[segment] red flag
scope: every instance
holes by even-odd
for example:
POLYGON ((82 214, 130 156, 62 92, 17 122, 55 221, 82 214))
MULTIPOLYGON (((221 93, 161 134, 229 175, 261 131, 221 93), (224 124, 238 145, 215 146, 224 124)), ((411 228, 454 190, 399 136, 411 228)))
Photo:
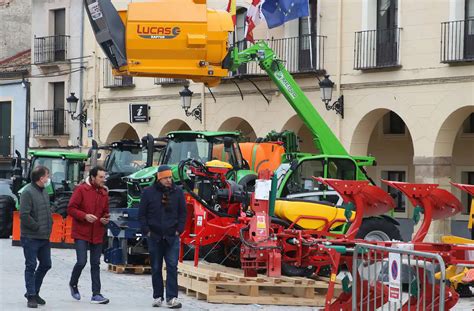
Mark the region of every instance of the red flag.
POLYGON ((229 0, 227 7, 227 12, 229 12, 231 14, 234 26, 235 28, 236 22, 236 0, 229 0))
POLYGON ((253 33, 254 28, 263 20, 263 16, 261 12, 261 7, 264 1, 260 0, 252 0, 252 4, 251 5, 248 9, 246 19, 246 39, 251 42, 254 42, 253 33))

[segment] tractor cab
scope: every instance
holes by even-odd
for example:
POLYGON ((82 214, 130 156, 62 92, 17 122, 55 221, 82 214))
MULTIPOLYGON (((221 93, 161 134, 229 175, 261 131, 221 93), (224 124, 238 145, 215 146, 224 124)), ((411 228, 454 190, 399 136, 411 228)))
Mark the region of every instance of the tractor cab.
POLYGON ((72 192, 75 186, 83 179, 85 167, 85 162, 87 159, 87 155, 82 153, 55 151, 30 151, 29 154, 31 156, 30 165, 26 178, 26 182, 31 182, 31 173, 33 169, 40 165, 47 167, 50 171, 51 184, 47 189, 49 194, 53 195, 57 193, 72 192))
POLYGON ((333 156, 329 157, 322 155, 312 155, 299 153, 297 157, 290 162, 283 163, 276 171, 278 179, 278 197, 283 199, 309 201, 312 202, 328 202, 334 204, 341 204, 342 201, 339 194, 331 188, 316 181, 313 177, 320 177, 347 180, 355 180, 358 168, 355 162, 351 157, 339 156, 333 156))
POLYGON ((165 151, 162 164, 173 166, 178 165, 182 160, 189 159, 193 159, 205 163, 210 161, 217 160, 228 163, 232 166, 234 170, 248 169, 248 166, 243 159, 241 151, 239 147, 238 140, 241 135, 237 132, 208 132, 181 131, 177 132, 172 132, 168 134, 169 141, 165 151))
MULTIPOLYGON (((13 192, 21 201, 21 194, 26 184, 31 182, 31 173, 33 169, 41 165, 48 168, 51 182, 46 188, 50 197, 51 206, 52 212, 60 214, 65 218, 67 215, 67 205, 74 189, 84 178, 85 165, 88 155, 83 153, 63 151, 51 151, 35 150, 28 152, 30 159, 28 160, 17 161, 17 165, 21 164, 26 167, 14 170, 17 172, 23 172, 23 175, 19 174, 14 176, 13 185, 13 192)), ((17 201, 16 208, 19 209, 19 201, 17 201)))
POLYGON ((104 150, 108 152, 103 165, 107 172, 106 179, 106 185, 109 189, 109 204, 110 208, 126 207, 127 203, 127 184, 128 176, 132 176, 136 173, 150 167, 158 165, 162 151, 166 144, 165 138, 155 138, 149 134, 139 141, 131 140, 122 140, 114 142, 108 145, 100 146, 94 141, 89 152, 91 155, 91 165, 96 165, 101 156, 98 150, 104 150))

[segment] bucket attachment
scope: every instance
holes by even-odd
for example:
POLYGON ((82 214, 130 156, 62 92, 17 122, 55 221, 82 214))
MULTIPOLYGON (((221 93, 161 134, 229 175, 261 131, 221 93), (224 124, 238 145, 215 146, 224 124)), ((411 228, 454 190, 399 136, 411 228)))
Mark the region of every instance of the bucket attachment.
POLYGON ((423 222, 413 238, 412 242, 422 242, 427 233, 433 219, 434 220, 445 219, 455 215, 461 211, 462 206, 458 199, 451 193, 443 189, 439 189, 437 184, 420 184, 382 180, 386 184, 397 189, 406 195, 415 208, 421 209, 424 214, 423 222))

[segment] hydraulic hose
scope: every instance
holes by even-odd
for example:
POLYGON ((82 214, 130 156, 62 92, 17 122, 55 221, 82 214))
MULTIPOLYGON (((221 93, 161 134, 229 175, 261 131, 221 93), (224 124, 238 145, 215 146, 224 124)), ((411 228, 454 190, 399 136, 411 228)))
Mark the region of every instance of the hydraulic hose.
POLYGON ((248 232, 249 231, 249 227, 244 227, 246 228, 241 228, 240 233, 240 239, 243 244, 248 247, 254 249, 258 249, 262 250, 267 249, 275 249, 282 250, 282 248, 278 246, 260 246, 254 243, 252 243, 246 240, 244 236, 244 232, 248 232))
POLYGON ((183 186, 184 189, 196 200, 203 205, 206 209, 215 214, 221 217, 232 218, 238 219, 236 218, 239 216, 232 215, 225 213, 217 211, 211 208, 208 203, 197 194, 190 188, 188 184, 185 180, 183 174, 184 168, 187 163, 192 163, 198 166, 206 172, 208 173, 207 169, 202 163, 190 158, 190 159, 185 160, 181 161, 178 165, 178 176, 180 181, 183 186))

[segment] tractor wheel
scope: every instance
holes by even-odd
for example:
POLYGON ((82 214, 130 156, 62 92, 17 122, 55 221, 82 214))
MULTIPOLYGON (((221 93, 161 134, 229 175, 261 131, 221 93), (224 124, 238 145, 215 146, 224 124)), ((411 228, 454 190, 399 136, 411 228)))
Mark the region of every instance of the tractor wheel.
POLYGON ((124 201, 121 196, 113 195, 115 196, 109 196, 109 209, 121 208, 125 208, 127 207, 127 203, 125 199, 124 201))
POLYGON ((51 212, 54 213, 60 214, 63 218, 66 218, 67 216, 67 208, 71 197, 69 196, 60 196, 55 199, 51 206, 51 212))
POLYGON ((298 267, 288 264, 282 262, 281 269, 282 274, 288 276, 293 276, 308 277, 312 276, 315 271, 315 267, 298 267))
POLYGON ((401 235, 398 227, 393 223, 386 219, 382 217, 371 217, 363 219, 362 223, 356 236, 356 238, 365 240, 370 241, 388 241, 395 240, 402 241, 401 235))
POLYGON ((3 195, 0 198, 0 238, 9 238, 12 233, 13 221, 13 212, 15 208, 15 202, 13 198, 9 196, 3 195))
POLYGON ((245 191, 252 192, 256 191, 255 190, 255 185, 257 177, 258 176, 251 174, 253 175, 248 175, 242 178, 238 183, 239 185, 243 186, 245 191))
MULTIPOLYGON (((223 249, 220 244, 216 245, 217 244, 211 244, 200 247, 199 258, 204 260, 210 263, 219 263, 226 257, 223 254, 223 249)), ((184 253, 183 260, 194 260, 194 252, 195 254, 194 246, 184 245, 184 253)))

